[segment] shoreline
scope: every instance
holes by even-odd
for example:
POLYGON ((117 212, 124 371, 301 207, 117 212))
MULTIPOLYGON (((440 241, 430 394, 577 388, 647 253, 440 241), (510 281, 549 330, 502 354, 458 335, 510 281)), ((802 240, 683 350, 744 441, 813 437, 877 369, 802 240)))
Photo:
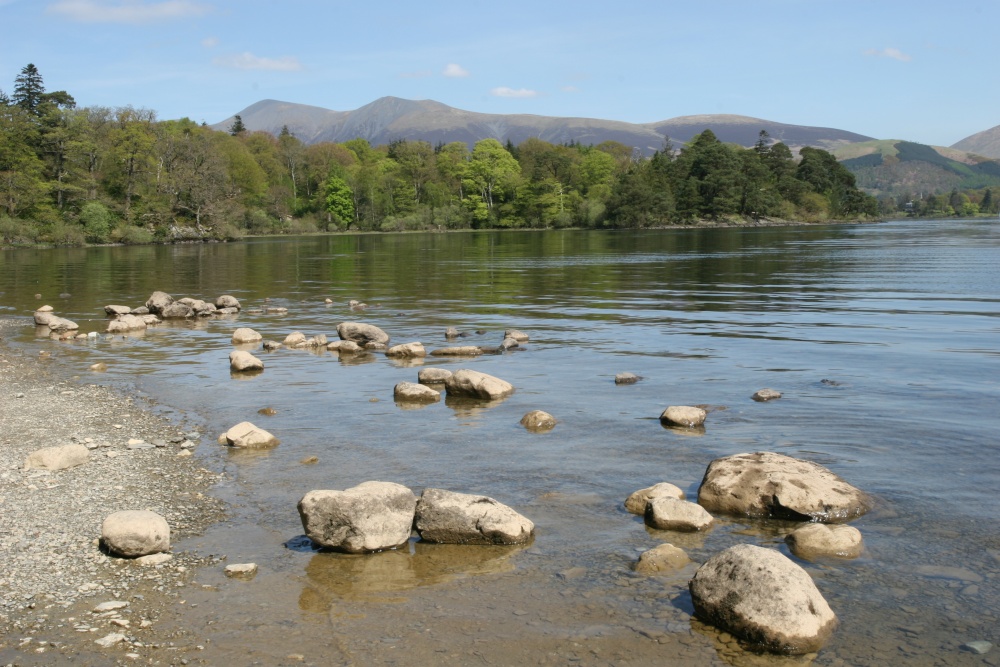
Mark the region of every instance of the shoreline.
MULTIPOLYGON (((60 375, 59 362, 48 355, 31 356, 5 342, 6 332, 30 324, 29 320, 0 319, 0 528, 0 663, 51 664, 57 653, 78 660, 93 650, 107 659, 96 640, 119 633, 115 654, 127 653, 134 659, 166 656, 146 653, 155 645, 156 620, 177 598, 198 568, 218 560, 172 549, 169 561, 155 566, 109 556, 98 547, 102 520, 112 512, 128 509, 150 509, 165 517, 171 528, 171 545, 200 534, 226 517, 225 506, 208 492, 223 476, 202 467, 197 456, 183 454, 178 442, 194 434, 156 414, 140 400, 84 377, 79 380, 60 375), (75 442, 87 445, 90 456, 86 464, 60 471, 24 470, 24 460, 31 451, 75 442), (95 613, 97 604, 114 601, 128 603, 122 609, 95 613), (138 439, 153 446, 128 447, 138 439)), ((212 439, 200 437, 201 447, 212 439)))

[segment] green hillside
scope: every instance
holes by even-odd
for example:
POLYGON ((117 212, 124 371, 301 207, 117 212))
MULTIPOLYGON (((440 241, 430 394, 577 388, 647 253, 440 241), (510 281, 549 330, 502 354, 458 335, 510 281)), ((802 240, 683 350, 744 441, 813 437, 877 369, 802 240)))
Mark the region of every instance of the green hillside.
MULTIPOLYGON (((954 190, 977 189, 1000 185, 1000 162, 965 153, 965 160, 958 160, 947 156, 934 147, 907 141, 884 140, 852 144, 837 150, 835 154, 842 164, 855 175, 858 187, 874 195, 889 195, 910 192, 940 193, 954 190)), ((943 149, 948 155, 959 155, 953 150, 943 149)))

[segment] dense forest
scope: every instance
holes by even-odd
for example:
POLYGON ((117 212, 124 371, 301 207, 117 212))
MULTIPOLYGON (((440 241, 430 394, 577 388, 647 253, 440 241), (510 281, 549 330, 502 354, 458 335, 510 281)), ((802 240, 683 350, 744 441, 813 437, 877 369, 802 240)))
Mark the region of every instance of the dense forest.
POLYGON ((0 243, 17 244, 145 243, 203 239, 233 239, 245 235, 347 230, 388 231, 476 228, 649 227, 713 221, 778 219, 812 221, 879 216, 878 202, 855 187, 855 177, 827 151, 805 147, 797 160, 787 145, 772 142, 764 131, 752 149, 722 143, 707 129, 677 153, 668 147, 647 159, 621 143, 555 145, 533 138, 516 146, 485 138, 471 147, 459 142, 433 146, 425 142, 399 140, 384 146, 371 146, 365 139, 307 145, 285 130, 278 136, 246 130, 238 116, 227 134, 186 119, 159 121, 154 111, 130 106, 78 108, 68 91, 46 92, 41 74, 30 63, 16 76, 10 96, 0 90, 0 243))

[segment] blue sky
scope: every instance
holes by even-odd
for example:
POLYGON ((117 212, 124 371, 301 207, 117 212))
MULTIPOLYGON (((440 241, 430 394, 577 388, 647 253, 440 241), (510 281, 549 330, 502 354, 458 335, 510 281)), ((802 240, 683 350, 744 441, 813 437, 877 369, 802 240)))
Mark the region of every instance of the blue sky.
POLYGON ((0 0, 0 87, 10 95, 15 75, 30 61, 39 68, 48 90, 68 90, 81 106, 136 106, 155 110, 161 119, 185 117, 214 124, 262 99, 275 99, 341 110, 355 109, 382 96, 435 100, 454 107, 486 113, 524 113, 651 122, 684 115, 730 113, 795 124, 835 127, 877 137, 946 145, 1000 123, 1000 95, 995 74, 999 50, 1000 2, 993 0, 934 2, 919 0, 796 0, 574 1, 353 2, 303 0, 0 0))

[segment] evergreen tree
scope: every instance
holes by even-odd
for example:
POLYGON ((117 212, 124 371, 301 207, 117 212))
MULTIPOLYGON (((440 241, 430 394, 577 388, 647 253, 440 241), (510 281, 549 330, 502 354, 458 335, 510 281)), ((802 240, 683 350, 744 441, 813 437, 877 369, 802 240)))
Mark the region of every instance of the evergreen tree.
POLYGON ((14 104, 32 114, 37 114, 39 106, 43 100, 45 90, 42 77, 34 64, 29 63, 22 69, 20 74, 16 77, 12 100, 14 104))
POLYGON ((229 129, 229 133, 233 136, 239 136, 248 131, 244 124, 240 115, 236 115, 234 118, 234 122, 230 125, 229 129))

